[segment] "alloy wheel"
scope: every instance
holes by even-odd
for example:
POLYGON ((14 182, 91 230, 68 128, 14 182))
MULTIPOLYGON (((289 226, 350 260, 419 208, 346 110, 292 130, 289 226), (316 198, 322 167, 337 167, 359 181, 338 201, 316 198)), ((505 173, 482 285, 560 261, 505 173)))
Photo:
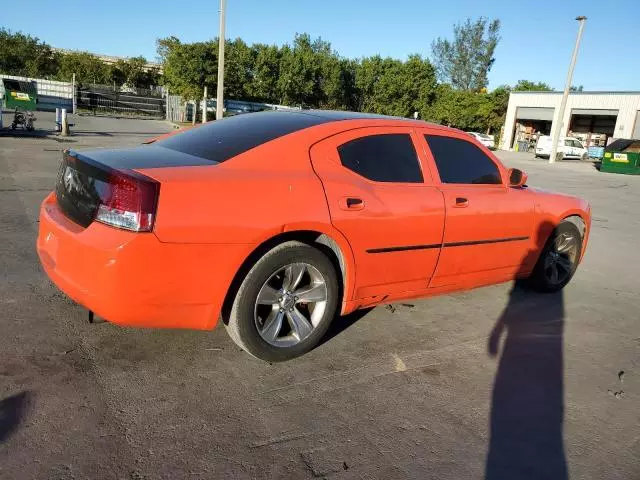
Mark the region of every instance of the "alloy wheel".
POLYGON ((274 347, 288 347, 298 344, 309 336, 318 325, 323 317, 327 304, 328 293, 325 280, 320 272, 312 265, 300 262, 287 265, 275 271, 263 285, 258 294, 254 310, 254 318, 256 326, 261 338, 274 347))
POLYGON ((577 261, 578 251, 578 240, 574 234, 570 233, 561 233, 555 239, 552 246, 548 252, 544 262, 544 271, 548 282, 552 285, 558 285, 566 281, 571 275, 577 261))

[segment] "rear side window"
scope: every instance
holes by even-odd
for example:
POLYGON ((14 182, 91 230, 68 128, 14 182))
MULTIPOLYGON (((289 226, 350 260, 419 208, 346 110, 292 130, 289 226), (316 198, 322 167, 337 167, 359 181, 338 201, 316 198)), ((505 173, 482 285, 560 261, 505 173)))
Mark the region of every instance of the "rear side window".
POLYGON ((423 183, 423 178, 414 146, 410 134, 383 134, 363 137, 348 142, 338 147, 338 151, 342 165, 352 171, 372 181, 383 182, 423 183))
POLYGON ((450 137, 425 135, 426 140, 433 155, 439 174, 442 183, 465 184, 502 184, 499 171, 495 163, 477 146, 469 142, 450 137))
POLYGON ((286 112, 268 111, 264 112, 238 115, 204 124, 198 127, 156 142, 155 145, 198 157, 218 163, 225 161, 248 150, 285 135, 330 121, 320 116, 294 112, 286 112))

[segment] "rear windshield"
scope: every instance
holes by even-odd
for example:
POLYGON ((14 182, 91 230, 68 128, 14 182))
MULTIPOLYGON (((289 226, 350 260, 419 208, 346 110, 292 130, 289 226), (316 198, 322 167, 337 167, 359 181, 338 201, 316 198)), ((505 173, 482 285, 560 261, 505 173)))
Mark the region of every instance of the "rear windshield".
POLYGON ((330 121, 319 116, 300 113, 271 111, 238 115, 221 120, 214 121, 177 135, 158 141, 155 145, 203 158, 218 163, 223 162, 246 151, 269 141, 296 131, 330 121))

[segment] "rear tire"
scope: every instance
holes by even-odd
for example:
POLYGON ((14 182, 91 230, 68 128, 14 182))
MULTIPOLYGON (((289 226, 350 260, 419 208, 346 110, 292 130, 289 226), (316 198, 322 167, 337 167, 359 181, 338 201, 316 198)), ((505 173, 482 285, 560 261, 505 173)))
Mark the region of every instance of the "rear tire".
POLYGON ((575 273, 582 251, 582 238, 579 230, 573 223, 565 221, 556 227, 549 237, 544 247, 529 279, 530 286, 535 290, 547 293, 557 292, 567 285, 575 273))
POLYGON ((302 355, 315 347, 323 337, 335 315, 338 306, 339 288, 335 267, 328 257, 316 248, 297 241, 290 241, 277 246, 261 257, 249 271, 240 286, 233 302, 226 325, 228 333, 237 345, 256 358, 270 362, 286 361, 302 355))

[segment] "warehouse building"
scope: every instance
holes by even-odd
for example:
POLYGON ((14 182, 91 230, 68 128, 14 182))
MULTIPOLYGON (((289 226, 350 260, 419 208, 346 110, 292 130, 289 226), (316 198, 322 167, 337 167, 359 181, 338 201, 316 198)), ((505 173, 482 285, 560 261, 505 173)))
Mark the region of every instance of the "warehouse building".
MULTIPOLYGON (((640 138, 640 92, 603 92, 575 92, 569 94, 567 104, 561 124, 560 135, 580 138, 586 146, 605 146, 617 138, 640 138)), ((562 92, 511 92, 508 105, 500 148, 507 150, 512 149, 526 141, 533 146, 538 135, 550 135, 558 116, 562 96, 562 92)))

